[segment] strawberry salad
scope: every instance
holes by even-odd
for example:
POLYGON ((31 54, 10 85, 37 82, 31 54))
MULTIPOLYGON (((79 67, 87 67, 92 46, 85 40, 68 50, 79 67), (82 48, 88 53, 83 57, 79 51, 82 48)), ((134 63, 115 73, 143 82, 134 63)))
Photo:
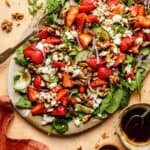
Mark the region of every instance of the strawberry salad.
MULTIPOLYGON (((144 74, 148 68, 150 49, 150 11, 143 4, 131 3, 125 0, 81 0, 80 2, 76 1, 62 1, 63 7, 54 13, 46 17, 44 26, 38 34, 30 39, 17 49, 15 63, 22 67, 21 71, 17 72, 14 77, 14 90, 21 95, 17 101, 16 106, 20 109, 30 109, 33 116, 37 115, 41 116, 41 123, 43 126, 47 125, 52 127, 52 129, 61 134, 69 131, 68 124, 72 120, 77 128, 82 124, 86 124, 92 118, 103 119, 107 118, 110 114, 114 113, 117 109, 126 107, 131 93, 136 90, 140 93, 141 87, 141 83, 144 78, 144 74)), ((60 5, 55 1, 50 1, 57 4, 51 5, 53 6, 60 5)))

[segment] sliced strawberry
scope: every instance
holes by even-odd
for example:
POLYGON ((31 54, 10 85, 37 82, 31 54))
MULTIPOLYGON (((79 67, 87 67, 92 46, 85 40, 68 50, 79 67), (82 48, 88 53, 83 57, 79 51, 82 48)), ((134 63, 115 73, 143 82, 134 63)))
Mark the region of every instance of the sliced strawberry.
POLYGON ((77 35, 79 36, 79 40, 83 48, 88 48, 88 47, 92 40, 92 36, 88 34, 84 33, 77 35))
POLYGON ((79 8, 79 12, 89 13, 96 8, 95 7, 93 4, 88 4, 86 5, 80 5, 79 8))
POLYGON ((45 29, 41 31, 37 36, 38 38, 43 39, 47 38, 49 35, 49 33, 47 29, 45 29))
POLYGON ((40 93, 33 87, 30 85, 27 90, 27 94, 29 98, 29 100, 33 102, 38 100, 39 98, 40 93))
POLYGON ((47 109, 45 107, 43 103, 40 103, 38 104, 31 109, 32 116, 33 115, 39 115, 47 113, 47 109))
POLYGON ((99 61, 98 62, 96 57, 90 57, 87 59, 87 62, 89 67, 93 68, 93 69, 96 69, 104 65, 105 64, 105 60, 103 58, 99 57, 99 61), (99 63, 98 63, 99 62, 99 63))
POLYGON ((38 75, 34 78, 33 83, 35 88, 40 89, 41 88, 42 80, 41 76, 39 75, 38 75))
POLYGON ((77 26, 77 30, 78 32, 82 32, 83 27, 86 20, 87 15, 85 13, 81 13, 77 15, 76 20, 77 26))
POLYGON ((127 51, 134 45, 135 37, 134 36, 132 37, 127 37, 123 38, 121 44, 120 45, 120 49, 122 52, 126 52, 127 51))
POLYGON ((61 90, 57 93, 56 100, 61 100, 61 98, 66 96, 67 95, 69 91, 67 89, 63 89, 61 90))
POLYGON ((133 79, 135 75, 134 74, 132 71, 131 73, 126 75, 127 78, 133 79))
POLYGON ((67 106, 68 102, 68 100, 67 96, 65 96, 60 99, 60 100, 63 106, 67 106))
POLYGON ((60 116, 61 117, 66 115, 67 114, 67 110, 65 106, 59 106, 55 108, 54 109, 51 114, 51 115, 56 116, 60 116))
POLYGON ((146 38, 149 42, 150 40, 150 33, 146 34, 146 38))
POLYGON ((62 75, 62 82, 64 87, 70 88, 74 86, 73 81, 71 79, 70 75, 67 73, 65 71, 62 75))
POLYGON ((52 64, 53 67, 60 68, 65 67, 65 64, 62 62, 57 61, 53 61, 52 64))
POLYGON ((62 86, 61 85, 57 85, 54 89, 53 87, 53 91, 57 93, 61 90, 62 90, 62 86))
POLYGON ((106 3, 109 7, 110 6, 114 5, 114 6, 120 3, 120 0, 107 0, 106 3))
POLYGON ((42 51, 36 49, 36 44, 34 44, 36 43, 32 44, 26 48, 24 49, 23 53, 26 59, 27 57, 32 63, 41 64, 44 60, 44 56, 42 51))
POLYGON ((75 104, 79 102, 74 98, 68 98, 68 103, 71 104, 75 104))
POLYGON ((123 63, 126 57, 127 56, 123 53, 119 53, 117 56, 116 61, 115 59, 114 67, 116 67, 122 63, 123 63))
POLYGON ((136 55, 138 55, 140 51, 139 50, 140 45, 136 45, 130 48, 130 52, 136 55))
POLYGON ((107 81, 101 79, 97 79, 95 80, 90 83, 90 86, 94 88, 94 87, 98 87, 102 85, 107 85, 107 81))
POLYGON ((86 87, 82 85, 79 86, 79 91, 80 93, 84 93, 86 91, 86 87))
POLYGON ((53 44, 61 44, 62 43, 62 39, 61 41, 60 37, 54 36, 50 36, 44 40, 44 43, 53 44))
POLYGON ((146 40, 146 35, 142 32, 141 31, 137 33, 136 37, 139 38, 143 38, 141 39, 146 40))
POLYGON ((82 0, 80 4, 81 5, 93 4, 94 5, 99 1, 97 0, 82 0))
POLYGON ((97 16, 93 15, 88 15, 86 19, 86 22, 89 23, 99 23, 99 20, 97 16))
POLYGON ((106 67, 100 67, 98 70, 98 77, 101 79, 108 79, 110 75, 114 74, 113 73, 112 69, 110 69, 106 67))
POLYGON ((131 8, 131 14, 134 16, 145 16, 146 13, 144 5, 140 5, 136 4, 131 8))
POLYGON ((74 6, 70 7, 70 8, 67 13, 66 18, 66 25, 69 27, 71 27, 74 22, 77 15, 79 11, 78 7, 77 6, 74 6))

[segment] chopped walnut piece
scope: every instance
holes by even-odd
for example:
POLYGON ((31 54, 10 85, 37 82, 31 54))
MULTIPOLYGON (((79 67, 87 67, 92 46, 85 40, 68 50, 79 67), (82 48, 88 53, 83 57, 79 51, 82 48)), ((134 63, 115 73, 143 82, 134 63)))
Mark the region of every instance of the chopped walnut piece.
POLYGON ((109 90, 110 89, 105 86, 107 85, 103 85, 103 86, 97 88, 97 90, 98 96, 102 97, 106 96, 109 90))
POLYGON ((12 18, 17 21, 20 20, 21 20, 25 17, 24 16, 22 13, 16 12, 14 13, 12 13, 12 18))
POLYGON ((11 7, 10 1, 9 0, 5 0, 5 4, 9 7, 11 7))
POLYGON ((76 149, 78 150, 82 150, 82 146, 80 146, 76 149))
POLYGON ((106 133, 105 131, 102 135, 102 138, 105 139, 109 137, 106 133))
POLYGON ((90 120, 91 116, 92 115, 86 115, 82 118, 82 122, 85 123, 86 123, 90 120))
POLYGON ((98 150, 100 148, 100 144, 98 143, 96 143, 95 148, 95 150, 98 150))
POLYGON ((1 29, 6 32, 8 33, 12 31, 13 23, 8 20, 4 20, 1 24, 1 29))
POLYGON ((119 78, 118 74, 117 73, 113 73, 113 75, 110 75, 109 79, 110 83, 114 85, 118 83, 120 79, 119 78))

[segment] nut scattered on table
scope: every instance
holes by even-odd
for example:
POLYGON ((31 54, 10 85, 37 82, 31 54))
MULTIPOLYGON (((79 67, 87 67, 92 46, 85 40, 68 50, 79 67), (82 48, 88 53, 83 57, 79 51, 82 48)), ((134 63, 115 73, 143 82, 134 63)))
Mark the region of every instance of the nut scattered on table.
POLYGON ((8 20, 4 20, 1 24, 1 29, 6 32, 8 33, 12 31, 13 27, 13 23, 12 22, 8 20))
POLYGON ((9 7, 11 7, 10 1, 9 0, 5 0, 5 4, 9 7))
POLYGON ((82 146, 80 146, 76 149, 78 150, 82 150, 82 146))
POLYGON ((101 137, 104 139, 107 139, 109 136, 105 133, 107 132, 104 132, 101 137))
POLYGON ((17 21, 21 20, 25 17, 24 16, 22 13, 16 12, 11 14, 13 19, 17 21))

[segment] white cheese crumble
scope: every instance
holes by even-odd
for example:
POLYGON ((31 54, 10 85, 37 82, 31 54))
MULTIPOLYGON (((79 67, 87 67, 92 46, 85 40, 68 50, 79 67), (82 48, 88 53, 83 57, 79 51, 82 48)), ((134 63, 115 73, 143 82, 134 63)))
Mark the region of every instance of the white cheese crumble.
POLYGON ((108 53, 108 51, 103 51, 99 53, 99 56, 106 56, 108 53))
POLYGON ((133 34, 131 30, 126 30, 123 35, 123 37, 128 37, 126 36, 131 37, 133 34))
POLYGON ((57 61, 58 61, 61 60, 59 61, 63 60, 64 57, 62 53, 54 53, 52 56, 52 60, 57 61))
POLYGON ((49 93, 51 92, 40 92, 39 101, 43 101, 42 102, 46 100, 48 101, 46 102, 51 102, 52 100, 56 98, 56 93, 51 93, 53 92, 49 93))
POLYGON ((52 122, 55 118, 55 117, 50 116, 46 114, 44 114, 42 118, 42 125, 45 125, 52 122))
POLYGON ((115 62, 113 59, 111 60, 109 60, 111 61, 107 63, 106 66, 109 68, 113 66, 115 62))
POLYGON ((127 65, 125 68, 125 72, 128 74, 130 74, 132 70, 132 68, 131 64, 127 65))
POLYGON ((52 82, 54 83, 50 83, 49 88, 52 89, 57 86, 57 82, 52 82))
POLYGON ((80 126, 81 122, 79 118, 75 118, 74 120, 74 124, 78 127, 80 126))
POLYGON ((98 98, 94 100, 93 103, 93 107, 95 110, 98 106, 99 108, 100 103, 101 105, 102 99, 100 98, 98 98))
POLYGON ((47 66, 43 66, 38 68, 37 71, 39 73, 47 74, 51 74, 51 75, 56 73, 56 69, 55 68, 51 68, 51 66, 49 65, 47 66))
POLYGON ((123 35, 119 34, 116 34, 113 38, 113 40, 116 45, 120 45, 121 41, 121 36, 123 35))
POLYGON ((77 33, 74 29, 74 31, 67 31, 66 30, 65 35, 68 40, 73 40, 77 37, 77 33))
POLYGON ((136 38, 135 42, 137 45, 141 45, 143 42, 143 38, 141 37, 137 37, 139 38, 136 38))
POLYGON ((53 107, 58 105, 56 100, 52 100, 51 103, 52 108, 53 107))
POLYGON ((143 32, 147 34, 149 34, 150 33, 150 29, 143 29, 143 32))
POLYGON ((115 14, 112 18, 113 23, 116 23, 121 22, 122 18, 122 16, 118 14, 116 16, 115 14))

